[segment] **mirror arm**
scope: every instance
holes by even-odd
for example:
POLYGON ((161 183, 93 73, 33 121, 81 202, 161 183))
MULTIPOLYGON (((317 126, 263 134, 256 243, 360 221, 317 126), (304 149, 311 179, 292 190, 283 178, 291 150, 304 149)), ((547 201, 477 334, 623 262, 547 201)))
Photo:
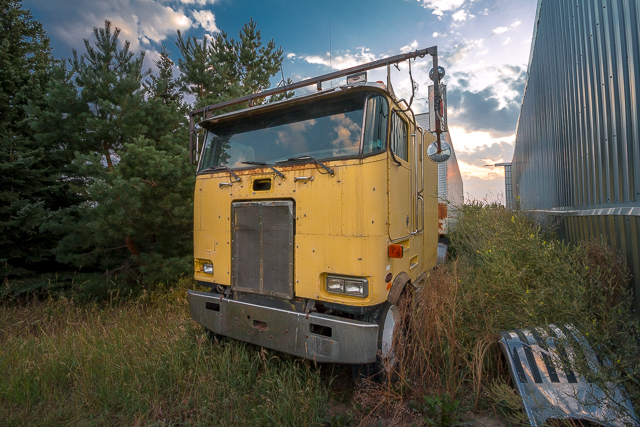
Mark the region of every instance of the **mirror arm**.
POLYGON ((436 138, 438 150, 437 151, 438 155, 442 151, 441 144, 441 128, 440 117, 439 117, 441 105, 440 83, 440 79, 438 65, 438 61, 437 46, 432 47, 434 48, 429 48, 429 52, 432 57, 433 66, 434 74, 433 72, 434 88, 434 104, 437 108, 434 108, 436 131, 436 138))
POLYGON ((193 140, 194 128, 194 120, 193 115, 190 115, 189 128, 189 161, 191 165, 195 164, 194 157, 194 144, 193 140))

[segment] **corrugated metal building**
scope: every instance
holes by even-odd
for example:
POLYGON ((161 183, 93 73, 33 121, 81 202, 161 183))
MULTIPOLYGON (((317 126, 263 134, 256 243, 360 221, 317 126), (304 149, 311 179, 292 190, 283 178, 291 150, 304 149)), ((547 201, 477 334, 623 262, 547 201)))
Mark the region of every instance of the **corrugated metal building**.
POLYGON ((562 234, 569 240, 602 239, 625 255, 634 280, 636 309, 640 307, 640 114, 637 101, 640 84, 640 2, 623 0, 539 0, 524 97, 517 128, 515 153, 512 164, 513 192, 523 209, 534 210, 549 214, 560 220, 562 234))
POLYGON ((512 164, 509 162, 505 163, 497 163, 492 166, 499 167, 504 167, 505 185, 505 205, 507 209, 514 209, 514 204, 512 186, 512 171, 511 173, 512 164))

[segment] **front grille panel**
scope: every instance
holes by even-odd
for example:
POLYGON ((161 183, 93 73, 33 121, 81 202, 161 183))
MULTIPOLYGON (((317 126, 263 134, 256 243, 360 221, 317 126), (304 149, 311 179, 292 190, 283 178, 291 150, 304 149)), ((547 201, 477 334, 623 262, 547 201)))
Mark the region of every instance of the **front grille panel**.
POLYGON ((232 204, 232 286, 238 290, 276 296, 291 299, 293 294, 293 201, 262 201, 260 202, 238 202, 232 204))
POLYGON ((234 209, 234 218, 232 250, 233 263, 232 267, 236 286, 245 289, 260 290, 261 251, 260 206, 250 205, 234 209))
POLYGON ((263 281, 265 290, 268 289, 280 295, 289 295, 292 269, 292 259, 283 255, 292 253, 292 239, 289 237, 291 233, 291 214, 288 206, 273 206, 263 210, 262 222, 263 226, 263 281), (270 212, 266 216, 264 212, 270 212))

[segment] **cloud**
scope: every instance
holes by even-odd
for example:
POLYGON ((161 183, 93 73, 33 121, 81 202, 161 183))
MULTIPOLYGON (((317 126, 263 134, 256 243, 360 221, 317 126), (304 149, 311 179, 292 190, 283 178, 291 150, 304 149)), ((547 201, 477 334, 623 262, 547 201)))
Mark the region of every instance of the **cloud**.
POLYGON ((296 152, 303 152, 309 150, 308 146, 307 133, 318 122, 314 119, 293 123, 288 126, 282 127, 277 133, 278 138, 275 144, 290 148, 291 148, 296 152))
MULTIPOLYGON (((176 11, 167 6, 162 9, 158 8, 149 12, 145 11, 144 20, 138 19, 138 15, 131 15, 135 20, 136 38, 145 37, 157 43, 161 42, 170 34, 175 34, 176 29, 184 30, 191 27, 191 20, 181 11, 176 11)), ((114 25, 118 25, 118 20, 128 26, 132 21, 128 21, 126 16, 116 16, 113 20, 114 25)))
POLYGON ((414 40, 411 44, 401 47, 400 50, 402 53, 406 53, 417 50, 418 48, 418 44, 417 40, 414 40))
POLYGON ((494 138, 487 132, 468 130, 460 126, 450 126, 449 130, 463 180, 465 193, 465 200, 474 199, 483 199, 496 200, 504 202, 504 169, 500 167, 485 167, 485 165, 511 161, 515 144, 515 133, 501 138, 494 138))
POLYGON ((514 28, 518 26, 522 23, 520 20, 517 20, 513 22, 510 26, 512 28, 514 28))
POLYGON ((216 0, 180 0, 180 3, 187 4, 187 5, 196 4, 203 6, 207 4, 213 5, 214 4, 216 0))
POLYGON ((435 38, 440 37, 446 37, 446 34, 435 32, 431 35, 435 38))
POLYGON ((459 10, 459 11, 453 14, 452 17, 454 21, 466 21, 469 15, 466 10, 459 10))
POLYGON ((484 40, 482 39, 465 39, 454 44, 450 50, 443 53, 443 59, 447 61, 449 65, 453 65, 463 60, 470 52, 479 50, 483 46, 484 40))
POLYGON ((195 20, 199 22, 200 26, 207 31, 212 33, 219 32, 215 22, 215 18, 214 14, 210 11, 206 10, 199 11, 193 11, 192 14, 195 20))
POLYGON ((501 105, 501 101, 492 87, 488 87, 480 91, 476 92, 467 89, 452 88, 448 90, 447 97, 449 109, 449 123, 454 123, 465 128, 488 132, 493 135, 502 136, 512 134, 515 130, 520 110, 520 104, 516 102, 507 102, 506 105, 501 105))
POLYGON ((501 34, 509 30, 508 29, 507 27, 498 27, 494 29, 493 28, 493 33, 497 34, 501 34))
POLYGON ((370 49, 365 47, 359 47, 360 52, 354 54, 347 50, 340 54, 336 54, 331 57, 328 52, 324 55, 305 55, 300 57, 310 64, 322 65, 327 67, 331 66, 334 70, 339 70, 352 67, 364 63, 373 61, 377 59, 376 55, 370 52, 370 49))
POLYGON ((514 150, 514 143, 503 140, 498 142, 494 142, 490 145, 483 145, 476 147, 470 151, 465 151, 459 150, 456 154, 457 158, 467 164, 472 166, 483 167, 497 163, 507 162, 511 160, 514 150))
POLYGON ((324 59, 323 57, 316 55, 312 55, 314 56, 305 56, 304 59, 307 62, 311 64, 327 65, 328 66, 329 65, 329 61, 324 59))
MULTIPOLYGON (((457 124, 449 125, 449 130, 456 153, 461 152, 466 152, 473 153, 481 147, 487 146, 491 146, 497 143, 500 144, 505 142, 514 146, 515 142, 515 128, 512 134, 500 137, 492 136, 490 132, 470 130, 457 124)), ((505 152, 505 156, 501 158, 499 157, 492 157, 493 163, 501 161, 510 161, 512 157, 512 152, 505 152)))
POLYGON ((459 126, 450 126, 450 133, 461 173, 464 182, 465 198, 466 200, 470 193, 472 198, 486 198, 489 194, 489 199, 493 200, 503 198, 504 190, 504 169, 500 167, 485 167, 485 165, 511 161, 515 144, 515 133, 501 138, 493 138, 489 132, 475 131, 470 131, 459 126))
POLYGON ((344 114, 340 114, 330 117, 331 121, 335 122, 333 129, 337 136, 337 138, 330 143, 334 146, 333 153, 334 156, 340 156, 353 150, 358 146, 361 133, 361 126, 357 123, 354 122, 344 114))
MULTIPOLYGON (((462 174, 464 186, 464 198, 466 203, 476 200, 481 200, 489 203, 494 202, 504 204, 505 199, 504 194, 505 189, 504 174, 503 168, 500 167, 491 169, 486 177, 482 178, 472 175, 462 174)), ((458 162, 462 170, 464 165, 463 162, 458 162)))
MULTIPOLYGON (((152 43, 162 43, 168 36, 175 35, 176 30, 185 30, 191 27, 193 23, 181 8, 179 4, 170 6, 158 1, 115 0, 103 1, 92 1, 89 7, 78 7, 77 0, 58 0, 54 2, 47 0, 32 0, 30 6, 39 10, 45 17, 43 21, 50 32, 70 48, 84 50, 83 38, 93 39, 92 31, 94 27, 103 28, 105 19, 110 20, 113 26, 121 29, 120 42, 130 41, 132 50, 137 50, 141 44, 146 46, 152 43)), ((66 52, 63 56, 68 56, 71 52, 66 52)))
POLYGON ((289 53, 285 56, 289 59, 292 59, 296 57, 296 54, 294 53, 289 53))
POLYGON ((465 2, 465 0, 422 0, 422 5, 424 8, 433 9, 433 15, 443 16, 444 12, 458 10, 465 2))

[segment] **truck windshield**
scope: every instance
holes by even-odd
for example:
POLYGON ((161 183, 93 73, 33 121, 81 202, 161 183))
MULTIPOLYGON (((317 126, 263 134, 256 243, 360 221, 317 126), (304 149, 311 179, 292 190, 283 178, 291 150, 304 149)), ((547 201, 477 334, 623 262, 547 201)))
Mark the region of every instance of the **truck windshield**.
POLYGON ((252 167, 242 162, 262 162, 271 164, 294 157, 311 156, 317 159, 324 159, 360 156, 362 145, 366 154, 384 150, 386 146, 386 140, 388 116, 388 104, 383 96, 360 92, 350 95, 317 100, 286 108, 253 116, 247 116, 213 125, 208 130, 202 153, 202 159, 199 170, 214 168, 218 166, 227 166, 231 168, 241 168, 252 167), (363 120, 365 108, 367 112, 367 122, 365 126, 365 143, 361 145, 363 120))

